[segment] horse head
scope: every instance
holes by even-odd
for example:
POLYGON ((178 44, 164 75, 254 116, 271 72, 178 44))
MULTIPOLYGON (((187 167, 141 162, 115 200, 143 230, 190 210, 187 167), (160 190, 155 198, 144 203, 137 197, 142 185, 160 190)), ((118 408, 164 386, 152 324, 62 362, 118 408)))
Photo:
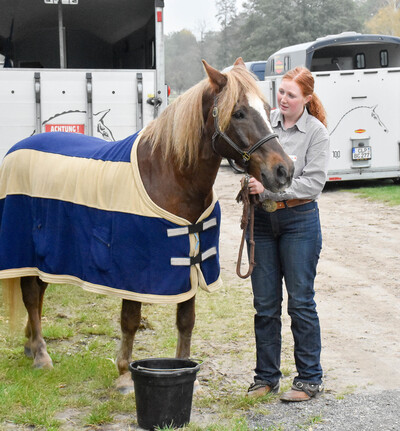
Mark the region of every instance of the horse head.
POLYGON ((214 130, 212 138, 213 150, 221 156, 233 160, 247 172, 261 182, 266 189, 276 192, 283 190, 291 184, 295 165, 282 148, 269 120, 270 108, 259 88, 254 77, 246 68, 243 60, 238 58, 229 72, 222 73, 210 66, 207 62, 202 60, 209 79, 213 99, 212 106, 208 113, 206 124, 214 130))

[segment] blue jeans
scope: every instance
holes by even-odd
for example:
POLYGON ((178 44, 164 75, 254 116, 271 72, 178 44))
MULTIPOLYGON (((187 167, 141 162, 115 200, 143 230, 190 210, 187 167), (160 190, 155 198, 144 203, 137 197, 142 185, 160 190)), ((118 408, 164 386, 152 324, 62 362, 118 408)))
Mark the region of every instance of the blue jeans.
POLYGON ((255 267, 251 278, 254 297, 254 305, 256 312, 254 321, 257 353, 256 373, 255 380, 262 380, 273 386, 278 383, 281 376, 280 368, 281 340, 282 282, 284 278, 288 296, 288 313, 291 318, 291 328, 294 340, 294 355, 298 376, 294 379, 304 382, 322 384, 322 369, 320 363, 321 341, 319 320, 314 299, 314 282, 322 241, 318 206, 315 201, 297 207, 280 209, 272 213, 268 213, 258 207, 255 211, 254 237, 255 241, 255 267))

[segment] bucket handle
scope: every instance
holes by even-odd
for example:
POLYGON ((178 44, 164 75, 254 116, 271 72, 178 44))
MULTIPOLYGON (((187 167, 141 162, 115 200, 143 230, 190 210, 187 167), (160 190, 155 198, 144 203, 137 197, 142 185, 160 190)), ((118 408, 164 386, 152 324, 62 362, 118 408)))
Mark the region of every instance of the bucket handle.
POLYGON ((140 365, 137 365, 137 370, 149 371, 158 372, 178 372, 190 370, 202 365, 204 361, 202 360, 197 359, 189 358, 190 361, 194 361, 198 364, 194 367, 167 369, 160 369, 144 367, 140 365))
POLYGON ((141 370, 153 372, 181 372, 193 369, 197 368, 195 367, 180 368, 168 369, 160 369, 144 367, 139 365, 135 368, 138 370, 141 370))

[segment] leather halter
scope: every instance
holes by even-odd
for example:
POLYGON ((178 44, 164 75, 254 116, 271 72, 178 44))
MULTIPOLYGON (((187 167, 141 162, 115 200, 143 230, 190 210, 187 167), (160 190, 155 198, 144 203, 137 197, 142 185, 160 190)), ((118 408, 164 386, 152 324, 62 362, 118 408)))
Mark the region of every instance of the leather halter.
POLYGON ((270 140, 278 137, 277 133, 272 133, 262 138, 251 147, 248 151, 244 151, 228 137, 225 133, 220 130, 219 126, 218 117, 219 113, 217 105, 217 99, 215 99, 214 105, 212 113, 214 120, 215 131, 212 137, 212 147, 215 153, 221 156, 221 154, 216 150, 215 141, 218 136, 222 137, 233 149, 241 155, 246 169, 249 163, 251 156, 257 149, 270 140))

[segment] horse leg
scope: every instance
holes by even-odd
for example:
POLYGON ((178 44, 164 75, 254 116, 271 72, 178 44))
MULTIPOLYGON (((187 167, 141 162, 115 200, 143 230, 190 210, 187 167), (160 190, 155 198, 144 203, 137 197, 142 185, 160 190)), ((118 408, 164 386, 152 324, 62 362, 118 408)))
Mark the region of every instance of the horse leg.
POLYGON ((186 359, 190 357, 191 337, 195 322, 195 296, 187 301, 178 304, 177 309, 176 323, 178 330, 178 339, 176 353, 176 357, 186 359))
MULTIPOLYGON (((177 309, 177 315, 176 320, 178 331, 178 339, 176 353, 177 358, 187 359, 190 355, 191 343, 192 332, 194 327, 195 321, 195 296, 187 301, 178 304, 177 309)), ((193 392, 200 393, 201 390, 200 385, 198 380, 196 379, 194 383, 194 387, 193 392)))
MULTIPOLYGON (((34 358, 31 345, 32 343, 32 330, 30 321, 29 316, 27 322, 25 329, 25 335, 27 339, 27 340, 24 347, 24 352, 27 357, 34 358)), ((41 323, 41 321, 43 306, 43 302, 45 291, 48 285, 48 284, 44 282, 38 278, 34 278, 39 287, 39 319, 41 323)))
POLYGON ((28 339, 25 345, 25 354, 30 357, 34 358, 33 366, 36 368, 52 368, 52 361, 47 352, 46 345, 42 335, 41 319, 44 293, 48 284, 43 282, 36 277, 25 277, 21 279, 21 286, 23 301, 28 313, 28 321, 26 326, 25 333, 28 339))
POLYGON ((117 365, 119 373, 116 386, 120 393, 126 394, 133 391, 133 383, 129 369, 129 364, 132 358, 132 351, 134 338, 137 330, 139 328, 141 316, 141 303, 124 299, 122 302, 121 315, 121 342, 119 351, 117 357, 117 365))

